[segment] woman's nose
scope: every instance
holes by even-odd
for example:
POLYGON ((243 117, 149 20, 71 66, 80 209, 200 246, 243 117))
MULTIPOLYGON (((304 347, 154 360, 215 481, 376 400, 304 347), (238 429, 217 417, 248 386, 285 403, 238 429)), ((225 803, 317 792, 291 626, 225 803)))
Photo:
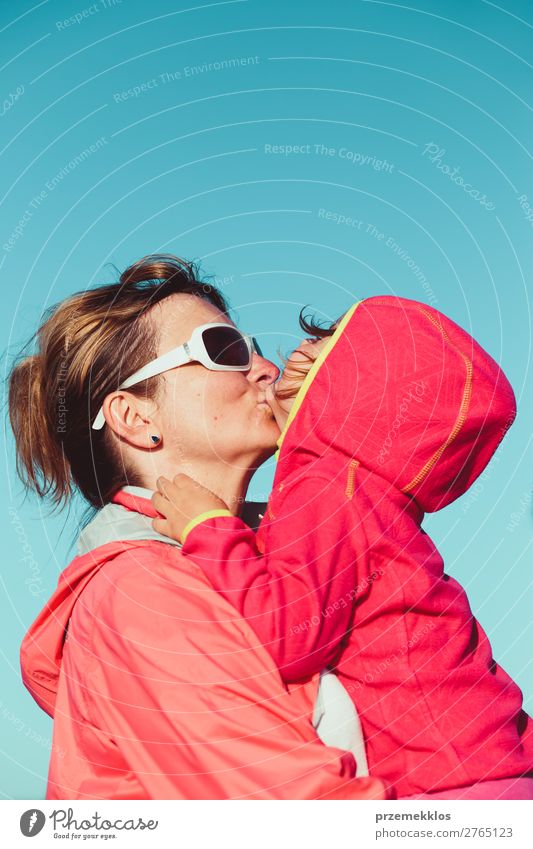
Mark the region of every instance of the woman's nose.
POLYGON ((275 364, 254 352, 252 359, 252 364, 247 376, 249 381, 264 386, 268 385, 276 381, 279 376, 280 371, 275 364))

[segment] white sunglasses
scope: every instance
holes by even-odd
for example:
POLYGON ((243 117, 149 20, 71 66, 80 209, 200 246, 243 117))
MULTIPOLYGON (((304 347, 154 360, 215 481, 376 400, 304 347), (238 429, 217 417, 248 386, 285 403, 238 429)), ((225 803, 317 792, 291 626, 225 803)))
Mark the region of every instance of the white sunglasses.
MULTIPOLYGON (((208 323, 195 328, 189 340, 150 362, 126 379, 118 388, 125 389, 163 372, 191 362, 198 362, 210 370, 231 371, 247 371, 251 367, 253 352, 263 356, 255 338, 241 332, 234 326, 224 323, 208 323)), ((102 406, 92 424, 92 429, 99 430, 106 424, 102 406)))

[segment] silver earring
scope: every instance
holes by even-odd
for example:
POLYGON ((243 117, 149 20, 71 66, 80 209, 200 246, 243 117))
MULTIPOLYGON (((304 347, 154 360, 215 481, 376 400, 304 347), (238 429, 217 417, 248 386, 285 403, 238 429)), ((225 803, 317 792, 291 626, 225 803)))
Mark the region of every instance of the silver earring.
POLYGON ((151 435, 150 437, 152 442, 157 445, 160 441, 160 437, 156 435, 151 435))

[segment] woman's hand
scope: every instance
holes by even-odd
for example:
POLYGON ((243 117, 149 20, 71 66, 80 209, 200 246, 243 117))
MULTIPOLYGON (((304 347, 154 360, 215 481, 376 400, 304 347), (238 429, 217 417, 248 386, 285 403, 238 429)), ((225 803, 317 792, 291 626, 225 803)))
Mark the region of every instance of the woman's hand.
POLYGON ((155 518, 152 523, 154 530, 180 542, 184 530, 191 520, 204 513, 214 510, 228 510, 225 502, 209 490, 185 474, 181 473, 174 477, 172 482, 162 476, 157 479, 157 490, 151 500, 154 507, 164 518, 155 518))

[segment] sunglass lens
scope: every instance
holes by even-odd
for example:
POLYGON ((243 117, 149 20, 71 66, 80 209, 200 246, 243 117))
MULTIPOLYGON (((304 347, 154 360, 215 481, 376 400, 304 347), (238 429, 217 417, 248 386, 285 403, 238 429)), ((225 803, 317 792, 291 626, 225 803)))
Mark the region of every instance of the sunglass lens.
POLYGON ((227 327, 218 327, 208 328, 203 331, 203 338, 206 349, 211 359, 218 365, 247 367, 250 362, 250 356, 248 347, 244 339, 238 330, 228 325, 227 327))

